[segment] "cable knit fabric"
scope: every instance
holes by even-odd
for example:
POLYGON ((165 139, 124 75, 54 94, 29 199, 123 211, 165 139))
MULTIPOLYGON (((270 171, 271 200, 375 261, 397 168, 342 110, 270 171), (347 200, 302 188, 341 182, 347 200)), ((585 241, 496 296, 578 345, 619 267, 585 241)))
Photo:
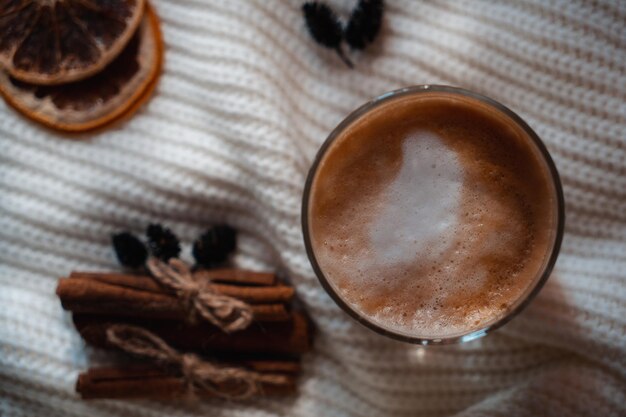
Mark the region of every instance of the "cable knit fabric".
MULTIPOLYGON (((333 52, 316 45, 305 30, 299 1, 152 0, 161 18, 166 46, 165 70, 153 98, 130 120, 99 133, 68 138, 28 122, 2 102, 0 108, 0 416, 142 416, 368 416, 625 416, 626 407, 626 5, 623 1, 388 1, 381 35, 365 52, 350 52, 356 68, 349 71, 333 52), (490 96, 517 111, 545 141, 561 173, 567 206, 566 234, 556 269, 544 289, 527 310, 494 334, 464 345, 422 348, 390 341, 361 327, 346 316, 322 290, 306 258, 300 223, 300 207, 305 175, 318 148, 335 125, 353 109, 378 94, 404 86, 424 83, 457 85, 490 96), (110 234, 127 229, 141 234, 149 222, 164 222, 185 242, 184 257, 190 259, 190 242, 211 224, 225 221, 241 231, 236 263, 242 267, 276 270, 292 282, 319 329, 314 351, 304 359, 305 370, 297 398, 261 400, 250 402, 81 401, 73 391, 77 374, 91 365, 106 362, 110 354, 85 347, 54 293, 57 278, 74 270, 117 270, 110 234)), ((345 20, 355 0, 329 0, 345 20)))

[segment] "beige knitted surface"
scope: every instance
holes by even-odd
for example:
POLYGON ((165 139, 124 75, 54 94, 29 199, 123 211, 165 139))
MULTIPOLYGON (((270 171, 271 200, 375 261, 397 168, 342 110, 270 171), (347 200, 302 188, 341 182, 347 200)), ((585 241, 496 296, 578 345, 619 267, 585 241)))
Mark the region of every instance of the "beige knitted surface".
MULTIPOLYGON (((315 45, 304 29, 299 1, 153 0, 162 19, 166 48, 165 71, 153 99, 131 120, 104 132, 73 141, 29 123, 0 102, 0 417, 9 416, 333 416, 577 416, 626 416, 626 1, 389 1, 379 40, 364 53, 353 53, 356 69, 348 70, 335 54, 315 45), (543 291, 525 312, 493 335, 461 346, 418 348, 386 340, 355 324, 336 307, 317 282, 305 254, 299 220, 300 202, 304 179, 315 152, 331 129, 350 111, 380 92, 423 82, 457 85, 491 96, 515 110, 543 137, 561 173, 567 205, 566 233, 556 270, 543 291), (247 267, 277 270, 292 281, 320 330, 313 354, 306 357, 299 397, 287 400, 264 399, 247 405, 232 403, 175 403, 151 401, 79 401, 73 391, 77 373, 107 355, 85 348, 53 293, 57 278, 73 269, 117 269, 109 238, 111 233, 126 229, 141 233, 149 222, 164 222, 188 244, 210 224, 226 221, 241 231, 237 264, 247 267)), ((354 0, 333 0, 345 17, 354 0)))

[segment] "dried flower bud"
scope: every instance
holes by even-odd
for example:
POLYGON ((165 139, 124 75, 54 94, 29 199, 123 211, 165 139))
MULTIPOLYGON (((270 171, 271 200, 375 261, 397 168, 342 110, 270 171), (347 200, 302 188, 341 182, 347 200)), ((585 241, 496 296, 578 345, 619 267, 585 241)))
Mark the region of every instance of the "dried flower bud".
POLYGON ((348 67, 353 68, 352 64, 344 54, 341 46, 343 35, 342 26, 338 18, 332 9, 327 5, 321 2, 315 1, 305 2, 302 8, 306 25, 311 36, 317 43, 327 48, 334 49, 342 60, 348 67))
POLYGON ((208 230, 195 241, 193 247, 193 255, 199 265, 206 267, 213 267, 225 261, 228 257, 236 248, 236 230, 227 225, 218 225, 208 230))
POLYGON ((346 42, 354 49, 362 49, 373 41, 379 32, 382 22, 384 4, 383 0, 360 0, 352 13, 344 33, 346 42))
POLYGON ((159 224, 150 224, 147 229, 148 244, 150 251, 153 256, 167 262, 171 258, 178 257, 181 250, 178 238, 168 229, 159 224))
POLYGON ((132 268, 137 268, 142 266, 146 261, 148 253, 146 247, 139 239, 129 232, 122 232, 112 236, 112 242, 117 258, 121 265, 132 268))

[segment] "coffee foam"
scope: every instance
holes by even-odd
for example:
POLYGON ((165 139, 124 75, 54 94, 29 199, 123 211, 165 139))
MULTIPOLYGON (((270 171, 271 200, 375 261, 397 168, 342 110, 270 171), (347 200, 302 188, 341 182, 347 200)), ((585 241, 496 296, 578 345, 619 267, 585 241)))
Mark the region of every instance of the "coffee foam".
POLYGON ((455 153, 448 149, 437 136, 429 132, 419 131, 403 140, 402 149, 402 161, 399 173, 372 205, 377 208, 374 220, 365 226, 369 235, 371 254, 364 259, 354 258, 353 263, 372 267, 378 265, 391 267, 413 263, 416 258, 424 256, 437 256, 445 251, 452 242, 454 228, 457 226, 457 213, 461 195, 462 174, 460 165, 455 153))
POLYGON ((424 337, 449 337, 478 329, 504 315, 533 284, 546 256, 546 250, 552 237, 553 207, 546 170, 520 133, 481 108, 441 97, 427 102, 409 102, 362 120, 338 138, 321 162, 312 189, 309 211, 311 240, 315 256, 326 277, 341 298, 372 321, 393 331, 424 337))

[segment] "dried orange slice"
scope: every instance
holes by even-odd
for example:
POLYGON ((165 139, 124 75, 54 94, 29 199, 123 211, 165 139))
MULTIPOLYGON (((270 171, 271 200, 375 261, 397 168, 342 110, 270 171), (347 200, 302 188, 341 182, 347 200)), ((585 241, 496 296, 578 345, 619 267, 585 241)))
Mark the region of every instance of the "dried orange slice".
POLYGON ((66 131, 84 131, 96 128, 133 112, 150 96, 156 84, 162 63, 163 49, 159 20, 152 8, 147 5, 144 17, 137 31, 117 58, 99 73, 87 79, 62 85, 42 86, 22 82, 12 77, 6 72, 0 71, 0 92, 9 104, 30 118, 55 129, 66 131))
POLYGON ((22 81, 37 84, 58 84, 84 79, 98 72, 113 60, 124 48, 137 28, 143 15, 145 0, 1 0, 0 5, 0 65, 14 77, 22 81))

